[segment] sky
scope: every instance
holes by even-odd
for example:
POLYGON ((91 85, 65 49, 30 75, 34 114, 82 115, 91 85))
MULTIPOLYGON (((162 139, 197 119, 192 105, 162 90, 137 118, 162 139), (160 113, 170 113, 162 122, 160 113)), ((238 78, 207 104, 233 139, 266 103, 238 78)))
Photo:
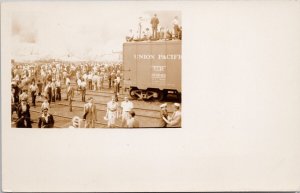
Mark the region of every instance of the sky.
POLYGON ((12 55, 14 59, 63 58, 69 57, 76 58, 83 60, 116 57, 116 54, 112 55, 111 52, 122 52, 122 45, 125 40, 125 36, 129 33, 129 29, 137 30, 139 17, 145 18, 145 26, 150 27, 150 20, 154 13, 157 13, 159 19, 162 26, 170 28, 172 20, 177 15, 181 21, 181 16, 179 11, 166 11, 136 10, 129 6, 122 7, 106 6, 95 4, 80 6, 73 3, 62 6, 58 6, 54 4, 41 6, 41 5, 20 7, 13 12, 11 21, 12 55))

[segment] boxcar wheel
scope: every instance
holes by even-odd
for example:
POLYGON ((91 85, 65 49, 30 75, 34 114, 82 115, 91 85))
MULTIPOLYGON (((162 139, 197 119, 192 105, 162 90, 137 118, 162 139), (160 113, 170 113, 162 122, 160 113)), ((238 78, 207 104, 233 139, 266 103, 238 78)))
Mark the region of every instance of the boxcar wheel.
POLYGON ((146 99, 143 100, 151 100, 151 99, 153 100, 160 101, 164 98, 163 93, 161 90, 157 89, 151 89, 147 90, 147 97, 150 97, 146 99))
POLYGON ((130 97, 133 99, 137 99, 139 97, 136 95, 136 91, 139 90, 135 88, 131 88, 129 92, 130 97))
POLYGON ((160 90, 157 90, 157 95, 158 95, 157 99, 158 101, 162 101, 165 97, 164 96, 164 92, 160 90))

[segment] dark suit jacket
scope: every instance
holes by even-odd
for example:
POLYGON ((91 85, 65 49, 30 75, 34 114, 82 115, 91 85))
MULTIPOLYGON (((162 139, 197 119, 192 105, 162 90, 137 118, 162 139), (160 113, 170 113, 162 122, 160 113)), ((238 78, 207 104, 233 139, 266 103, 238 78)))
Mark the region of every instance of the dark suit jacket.
POLYGON ((152 18, 150 23, 152 24, 152 27, 157 27, 159 23, 159 19, 156 17, 154 17, 152 18))
POLYGON ((16 123, 17 128, 30 128, 32 127, 31 123, 30 114, 30 108, 29 104, 26 104, 26 111, 23 112, 22 109, 21 103, 17 108, 18 119, 16 123))
POLYGON ((24 113, 22 110, 22 106, 23 105, 19 104, 17 112, 18 116, 18 118, 21 118, 23 116, 25 118, 29 118, 30 120, 30 108, 29 104, 26 104, 26 110, 24 113))
POLYGON ((46 120, 43 116, 39 117, 38 126, 40 128, 53 128, 54 126, 54 119, 52 115, 50 114, 49 113, 48 122, 46 120))

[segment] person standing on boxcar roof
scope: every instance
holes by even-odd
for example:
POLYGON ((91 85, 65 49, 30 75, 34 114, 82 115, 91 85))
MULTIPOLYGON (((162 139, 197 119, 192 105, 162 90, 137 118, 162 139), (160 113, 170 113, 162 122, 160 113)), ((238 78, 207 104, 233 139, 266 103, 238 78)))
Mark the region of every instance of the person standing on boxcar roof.
POLYGON ((164 104, 160 105, 161 110, 160 111, 160 119, 159 124, 158 126, 162 128, 168 127, 167 126, 167 122, 165 120, 168 118, 167 105, 165 102, 164 104))
POLYGON ((156 14, 155 13, 153 18, 152 16, 151 22, 150 22, 152 26, 152 39, 157 39, 157 28, 159 23, 159 19, 158 19, 156 14))
POLYGON ((178 39, 179 37, 179 32, 180 30, 179 25, 178 18, 176 15, 174 19, 172 22, 173 25, 175 38, 178 39))
POLYGON ((173 127, 181 127, 181 117, 180 104, 178 103, 174 103, 174 111, 171 117, 167 117, 169 118, 167 119, 164 118, 164 119, 168 125, 168 126, 173 127))
POLYGON ((54 121, 53 114, 52 116, 49 112, 48 114, 48 108, 44 108, 43 111, 42 115, 39 117, 38 124, 38 128, 53 128, 54 126, 54 121))

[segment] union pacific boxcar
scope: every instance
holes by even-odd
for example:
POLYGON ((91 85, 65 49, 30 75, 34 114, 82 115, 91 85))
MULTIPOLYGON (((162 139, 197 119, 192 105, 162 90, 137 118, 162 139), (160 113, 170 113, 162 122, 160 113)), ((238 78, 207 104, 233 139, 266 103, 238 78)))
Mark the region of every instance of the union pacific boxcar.
POLYGON ((132 98, 161 100, 169 94, 174 94, 180 97, 181 95, 181 40, 173 40, 171 41, 127 42, 123 44, 123 66, 124 78, 124 87, 129 90, 129 93, 132 98))

